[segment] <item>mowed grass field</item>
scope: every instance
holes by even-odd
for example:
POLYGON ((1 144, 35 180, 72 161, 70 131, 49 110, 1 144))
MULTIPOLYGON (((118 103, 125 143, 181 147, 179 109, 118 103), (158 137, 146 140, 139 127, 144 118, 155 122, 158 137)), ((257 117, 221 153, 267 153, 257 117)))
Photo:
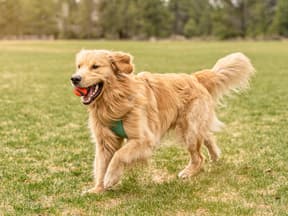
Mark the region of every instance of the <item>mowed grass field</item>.
POLYGON ((288 42, 127 42, 83 41, 30 42, 4 42, 0 43, 0 215, 288 215, 288 92, 288 42), (222 150, 221 159, 215 163, 210 162, 205 148, 206 161, 204 171, 189 180, 177 179, 177 173, 185 166, 189 159, 188 154, 172 133, 162 140, 162 144, 155 152, 149 163, 145 166, 141 165, 126 172, 120 184, 112 190, 100 195, 91 195, 81 196, 82 191, 93 185, 92 166, 94 155, 94 145, 91 141, 87 123, 87 110, 73 94, 69 79, 74 70, 74 56, 81 48, 121 50, 129 52, 135 56, 136 72, 142 71, 188 73, 213 66, 217 59, 234 51, 242 51, 251 58, 257 72, 251 84, 251 89, 243 94, 230 98, 226 98, 224 106, 219 107, 218 112, 220 119, 226 123, 226 128, 217 135, 218 143, 222 150))

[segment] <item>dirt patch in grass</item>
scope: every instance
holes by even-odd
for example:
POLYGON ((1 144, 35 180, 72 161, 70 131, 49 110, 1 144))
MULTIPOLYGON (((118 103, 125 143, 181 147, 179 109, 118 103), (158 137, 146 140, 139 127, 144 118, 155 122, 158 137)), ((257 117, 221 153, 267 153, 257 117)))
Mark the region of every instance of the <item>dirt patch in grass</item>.
POLYGON ((66 209, 60 214, 63 216, 82 216, 87 215, 83 210, 75 208, 70 208, 72 209, 66 209))
POLYGON ((97 202, 97 206, 98 206, 105 209, 110 209, 115 207, 121 204, 123 200, 126 200, 130 198, 126 196, 124 197, 114 198, 107 200, 102 200, 104 201, 97 202))
POLYGON ((182 211, 172 212, 166 213, 163 215, 168 216, 172 215, 179 216, 209 216, 211 215, 207 209, 203 208, 198 208, 198 209, 192 212, 190 211, 182 211))
POLYGON ((242 198, 239 193, 231 188, 230 189, 226 188, 224 189, 227 190, 223 192, 223 189, 219 188, 215 188, 213 187, 208 189, 207 195, 204 199, 209 202, 218 202, 229 203, 238 200, 242 199, 242 198), (229 192, 225 192, 228 190, 229 190, 229 192))
POLYGON ((72 170, 65 167, 55 166, 52 165, 48 167, 48 170, 52 173, 65 172, 69 172, 72 170))
POLYGON ((175 175, 170 174, 167 170, 163 168, 164 169, 158 169, 154 168, 150 171, 151 173, 152 181, 155 183, 160 184, 165 182, 169 182, 171 180, 175 178, 175 175))
POLYGON ((54 203, 54 199, 53 196, 48 196, 44 195, 42 196, 38 199, 38 203, 40 203, 42 207, 47 208, 48 208, 52 207, 54 203))
POLYGON ((1 216, 4 215, 2 216, 7 215, 15 215, 15 211, 12 205, 9 204, 4 202, 2 203, 1 201, 0 206, 0 214, 1 216))

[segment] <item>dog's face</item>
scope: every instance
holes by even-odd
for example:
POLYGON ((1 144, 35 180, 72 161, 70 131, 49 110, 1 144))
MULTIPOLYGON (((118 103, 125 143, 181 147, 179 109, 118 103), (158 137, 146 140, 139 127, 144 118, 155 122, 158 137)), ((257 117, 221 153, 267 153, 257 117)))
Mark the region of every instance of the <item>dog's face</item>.
POLYGON ((72 75, 71 79, 72 83, 75 87, 86 88, 87 94, 81 97, 83 104, 88 105, 95 101, 103 95, 107 89, 108 84, 113 80, 117 80, 117 77, 123 74, 129 74, 133 72, 134 67, 132 63, 132 59, 131 55, 123 52, 115 52, 104 50, 81 50, 76 56, 76 72, 72 75))

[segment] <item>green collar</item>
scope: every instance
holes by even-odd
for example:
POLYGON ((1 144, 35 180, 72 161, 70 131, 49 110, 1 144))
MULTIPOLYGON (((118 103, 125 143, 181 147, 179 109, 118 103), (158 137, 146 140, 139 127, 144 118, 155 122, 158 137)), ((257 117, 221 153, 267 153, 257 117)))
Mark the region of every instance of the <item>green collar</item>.
POLYGON ((128 138, 127 134, 126 134, 124 129, 122 120, 118 120, 118 121, 113 122, 111 127, 110 128, 116 135, 122 138, 128 138))

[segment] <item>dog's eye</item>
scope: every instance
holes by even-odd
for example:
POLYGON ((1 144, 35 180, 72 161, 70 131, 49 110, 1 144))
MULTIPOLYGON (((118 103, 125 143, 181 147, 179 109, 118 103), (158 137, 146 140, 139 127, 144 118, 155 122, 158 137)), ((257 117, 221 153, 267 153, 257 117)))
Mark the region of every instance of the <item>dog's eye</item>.
POLYGON ((76 66, 78 67, 79 70, 81 66, 81 65, 76 66))
POLYGON ((100 67, 99 65, 94 64, 93 66, 92 64, 92 69, 96 69, 100 67))

